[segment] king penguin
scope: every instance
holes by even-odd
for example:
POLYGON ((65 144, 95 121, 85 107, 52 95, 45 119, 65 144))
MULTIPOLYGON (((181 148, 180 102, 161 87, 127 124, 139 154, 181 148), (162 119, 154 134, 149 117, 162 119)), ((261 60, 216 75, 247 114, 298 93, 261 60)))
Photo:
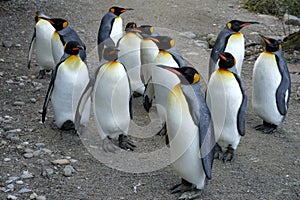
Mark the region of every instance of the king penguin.
MULTIPOLYGON (((42 119, 43 124, 46 117, 47 109, 50 99, 54 112, 55 123, 61 130, 67 130, 74 129, 74 123, 76 110, 79 99, 83 92, 89 81, 89 77, 88 70, 86 65, 81 59, 79 55, 79 50, 84 48, 76 41, 71 41, 65 44, 65 53, 69 55, 69 56, 59 62, 54 70, 53 70, 51 79, 43 106, 42 119)), ((81 118, 83 124, 89 120, 90 106, 90 102, 85 104, 84 112, 82 119, 81 118)))
POLYGON ((97 40, 98 50, 99 59, 101 62, 102 58, 102 54, 104 46, 116 46, 116 45, 118 41, 123 35, 123 21, 121 17, 120 16, 121 14, 130 10, 134 10, 131 8, 125 8, 113 6, 109 10, 102 18, 100 24, 100 26, 98 32, 98 36, 97 40))
POLYGON ((236 60, 236 64, 235 67, 239 76, 241 76, 242 66, 244 58, 245 48, 245 40, 243 35, 240 31, 242 28, 252 24, 258 24, 258 22, 248 22, 236 20, 231 20, 233 21, 228 22, 224 28, 219 34, 210 55, 209 68, 209 78, 213 72, 217 69, 218 69, 218 58, 219 60, 218 54, 221 53, 228 52, 232 54, 236 60))
POLYGON ((86 47, 83 41, 82 41, 77 33, 71 26, 67 20, 60 18, 50 18, 52 19, 48 19, 48 20, 56 30, 52 38, 52 44, 56 44, 57 45, 52 45, 53 53, 55 55, 55 59, 58 59, 59 62, 61 58, 64 53, 63 52, 63 48, 61 51, 61 46, 64 46, 67 42, 72 41, 76 41, 84 48, 79 50, 79 55, 81 58, 81 60, 85 61, 86 59, 86 47), (59 38, 60 44, 57 44, 57 38, 59 38))
POLYGON ((38 11, 35 14, 34 18, 36 23, 34 29, 33 37, 32 37, 29 49, 28 58, 28 68, 30 68, 31 61, 34 48, 35 48, 36 52, 36 58, 40 68, 39 73, 40 74, 36 77, 39 79, 43 79, 45 77, 46 71, 51 70, 56 66, 52 53, 51 39, 53 34, 55 31, 54 27, 46 20, 50 18, 43 13, 44 12, 38 11))
POLYGON ((256 129, 262 131, 266 133, 272 133, 284 120, 288 110, 288 106, 290 95, 291 85, 291 81, 289 71, 282 52, 281 45, 277 40, 260 35, 266 44, 266 49, 260 55, 257 59, 254 65, 253 74, 252 107, 259 117, 263 120, 263 124, 256 127, 256 129))
POLYGON ((119 143, 119 147, 126 150, 134 150, 135 146, 129 139, 127 135, 131 118, 131 92, 129 80, 126 70, 123 64, 118 61, 118 49, 115 47, 104 47, 102 55, 107 62, 102 64, 95 72, 94 78, 91 78, 89 83, 81 97, 76 113, 75 126, 78 131, 82 125, 81 121, 82 109, 90 95, 92 99, 92 109, 95 119, 96 128, 103 141, 103 150, 109 152, 114 152, 116 149, 111 140, 113 138, 118 137, 119 143))
POLYGON ((168 95, 166 107, 166 121, 168 132, 167 132, 169 139, 171 159, 172 165, 174 169, 182 179, 182 183, 176 185, 171 189, 171 193, 175 193, 179 192, 183 193, 180 198, 189 199, 196 198, 211 178, 214 152, 213 151, 215 143, 213 125, 210 113, 200 89, 199 73, 192 67, 172 68, 166 67, 164 68, 177 75, 175 80, 173 75, 165 77, 165 79, 173 80, 174 86, 170 88, 168 95))
POLYGON ((212 73, 207 86, 206 101, 211 113, 214 125, 214 131, 217 144, 215 147, 215 157, 221 159, 225 162, 233 160, 235 151, 240 141, 241 136, 245 136, 245 125, 247 101, 247 97, 240 76, 230 70, 236 63, 235 59, 230 53, 226 52, 218 55, 220 59, 219 64, 219 69, 212 73), (222 155, 222 148, 227 148, 226 152, 222 155))

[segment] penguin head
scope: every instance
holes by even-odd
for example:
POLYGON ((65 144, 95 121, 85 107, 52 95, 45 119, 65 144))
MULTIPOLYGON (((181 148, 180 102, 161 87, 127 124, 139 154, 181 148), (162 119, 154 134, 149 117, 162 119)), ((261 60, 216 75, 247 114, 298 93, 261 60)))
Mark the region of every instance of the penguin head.
POLYGON ((261 34, 260 33, 261 38, 262 38, 266 45, 266 51, 269 52, 275 52, 281 49, 281 45, 279 41, 272 38, 268 38, 261 34))
POLYGON ((235 59, 231 53, 226 52, 224 53, 220 53, 219 56, 219 67, 223 69, 228 69, 232 67, 236 64, 236 60, 235 59))
POLYGON ((40 18, 41 19, 42 17, 42 19, 46 19, 46 20, 50 18, 41 11, 36 11, 35 15, 34 16, 34 17, 36 24, 40 18))
POLYGON ((128 22, 125 27, 125 31, 126 31, 137 28, 137 24, 134 22, 128 22))
POLYGON ((64 47, 65 53, 72 55, 76 55, 80 52, 78 51, 85 48, 84 47, 80 45, 77 41, 70 41, 66 43, 64 47))
POLYGON ((109 11, 110 12, 116 15, 117 16, 121 15, 121 14, 130 10, 134 10, 131 8, 125 8, 113 6, 113 7, 110 8, 109 11))
POLYGON ((50 18, 52 19, 48 19, 48 20, 54 28, 58 31, 60 31, 64 29, 68 26, 68 24, 67 20, 60 18, 50 18))
POLYGON ((105 47, 102 52, 102 56, 105 60, 110 61, 114 61, 118 59, 118 55, 119 49, 116 49, 118 48, 111 46, 107 46, 109 47, 105 47))
POLYGON ((260 24, 257 22, 248 22, 237 20, 233 20, 229 22, 226 25, 227 28, 235 32, 237 32, 241 30, 242 28, 252 24, 260 24))
POLYGON ((181 84, 188 85, 192 85, 198 83, 200 79, 200 76, 196 69, 192 67, 188 66, 184 66, 180 68, 176 68, 160 65, 158 65, 158 66, 168 70, 177 75, 181 82, 181 84))
POLYGON ((142 32, 143 37, 149 36, 150 35, 154 32, 154 28, 150 25, 142 25, 137 28, 140 29, 142 32))
POLYGON ((171 37, 167 36, 156 36, 154 37, 153 35, 152 39, 153 38, 152 40, 156 43, 157 47, 161 50, 167 50, 173 47, 174 47, 175 43, 175 42, 171 37))

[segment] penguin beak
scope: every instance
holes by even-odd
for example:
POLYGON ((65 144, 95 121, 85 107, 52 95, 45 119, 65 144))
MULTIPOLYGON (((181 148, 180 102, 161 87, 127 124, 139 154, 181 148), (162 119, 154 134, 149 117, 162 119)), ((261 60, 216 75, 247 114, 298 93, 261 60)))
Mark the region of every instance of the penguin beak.
POLYGON ((160 41, 158 39, 151 37, 146 38, 149 39, 156 43, 160 43, 160 41))
POLYGON ((132 10, 135 10, 132 8, 126 8, 120 11, 122 13, 132 10))
POLYGON ((84 50, 84 47, 80 45, 77 46, 72 49, 73 50, 84 50))
POLYGON ((115 49, 111 51, 110 50, 109 55, 113 55, 118 53, 120 50, 119 49, 115 49))
POLYGON ((218 53, 219 58, 225 61, 228 59, 224 56, 224 55, 220 53, 219 55, 218 53))
POLYGON ((262 39, 263 39, 266 44, 270 45, 270 42, 268 38, 261 34, 259 34, 262 39))
POLYGON ((242 24, 241 23, 240 27, 245 27, 252 24, 259 24, 259 22, 246 22, 242 24))

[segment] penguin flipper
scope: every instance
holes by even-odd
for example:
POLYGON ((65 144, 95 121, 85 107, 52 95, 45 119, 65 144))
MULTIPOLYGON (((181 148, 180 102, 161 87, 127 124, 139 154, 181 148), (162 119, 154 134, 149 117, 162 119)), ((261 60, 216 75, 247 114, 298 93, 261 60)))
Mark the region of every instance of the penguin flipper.
POLYGON ((237 74, 233 73, 241 89, 242 95, 242 102, 238 111, 237 121, 237 125, 238 131, 241 136, 244 136, 245 134, 245 128, 246 118, 247 100, 247 96, 244 89, 243 83, 241 79, 237 74))
POLYGON ((206 102, 202 93, 200 89, 200 83, 198 83, 187 87, 193 87, 189 89, 185 88, 181 88, 184 94, 188 103, 190 112, 194 122, 198 126, 199 132, 199 143, 202 165, 207 178, 207 179, 211 179, 212 175, 211 176, 212 170, 212 166, 214 158, 214 147, 216 143, 215 141, 213 125, 210 112, 207 106, 206 102))
POLYGON ((52 92, 53 92, 54 84, 56 77, 58 68, 61 63, 60 61, 56 66, 54 70, 52 70, 51 78, 48 89, 46 95, 45 100, 43 105, 42 114, 42 121, 44 124, 46 116, 47 112, 47 109, 49 102, 50 101, 52 92))
POLYGON ((33 51, 36 40, 36 30, 34 27, 34 32, 30 43, 28 55, 28 60, 27 58, 28 62, 28 66, 27 64, 28 69, 30 69, 30 67, 32 56, 33 51))
POLYGON ((145 86, 145 88, 143 96, 143 103, 144 109, 148 112, 149 112, 151 107, 152 107, 152 103, 154 98, 154 85, 152 81, 152 79, 151 77, 148 81, 148 82, 145 86))
POLYGON ((210 55, 209 66, 209 77, 215 70, 215 66, 219 58, 218 54, 221 53, 223 53, 225 50, 227 42, 231 34, 235 33, 234 32, 226 28, 219 33, 219 34, 214 45, 210 55))
POLYGON ((277 108, 281 115, 285 116, 287 113, 288 108, 288 104, 290 96, 291 81, 289 71, 286 63, 284 60, 283 54, 281 50, 277 52, 275 52, 276 61, 278 66, 278 68, 282 78, 279 86, 276 91, 276 100, 277 108))

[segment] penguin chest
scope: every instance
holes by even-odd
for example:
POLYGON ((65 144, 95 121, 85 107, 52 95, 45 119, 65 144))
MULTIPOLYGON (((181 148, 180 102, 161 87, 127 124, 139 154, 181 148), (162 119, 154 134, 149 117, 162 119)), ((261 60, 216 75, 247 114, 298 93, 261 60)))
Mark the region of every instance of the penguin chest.
POLYGON ((283 116, 279 112, 277 108, 276 97, 276 93, 277 89, 280 84, 282 78, 277 65, 276 59, 274 54, 263 52, 257 59, 254 65, 253 74, 253 88, 252 101, 252 105, 257 114, 266 121, 277 125, 281 123, 283 116))
POLYGON ((200 150, 199 147, 199 134, 198 127, 194 123, 189 111, 189 108, 186 100, 182 92, 179 84, 173 88, 169 94, 168 99, 166 110, 167 112, 167 126, 168 134, 170 142, 171 160, 173 166, 175 170, 181 177, 197 186, 197 188, 201 189, 204 187, 205 179, 205 175, 203 169, 201 160, 199 157, 200 150))
POLYGON ((164 65, 172 67, 179 68, 179 66, 175 60, 174 59, 172 55, 166 51, 160 50, 156 58, 155 59, 155 63, 158 64, 164 65))
POLYGON ((239 33, 235 33, 230 36, 227 42, 226 48, 225 48, 224 52, 228 52, 232 54, 236 60, 236 63, 235 68, 236 68, 239 75, 241 75, 242 66, 244 58, 245 48, 245 43, 244 38, 242 33, 238 32, 239 33))
POLYGON ((52 54, 52 48, 51 43, 52 35, 54 34, 55 30, 53 26, 47 21, 42 19, 41 19, 37 22, 36 27, 36 45, 37 61, 39 64, 47 69, 52 69, 55 65, 55 63, 52 54))
POLYGON ((54 32, 52 36, 51 41, 52 52, 55 64, 59 63, 60 60, 64 53, 64 48, 63 44, 60 39, 60 37, 58 33, 59 32, 54 32))
POLYGON ((114 19, 114 20, 110 34, 110 36, 114 42, 116 45, 118 41, 123 35, 123 25, 122 18, 119 16, 114 19))
POLYGON ((78 58, 70 56, 66 61, 61 63, 61 64, 57 70, 57 74, 55 79, 53 91, 51 97, 52 106, 54 111, 55 119, 55 123, 60 127, 65 121, 69 120, 74 121, 77 105, 80 97, 89 80, 88 71, 85 63, 78 58))
POLYGON ((153 63, 154 61, 154 60, 158 54, 159 50, 157 46, 152 40, 146 39, 142 39, 140 47, 141 53, 141 63, 144 64, 153 63))
POLYGON ((215 138, 220 146, 227 147, 230 143, 235 150, 240 140, 240 136, 237 127, 237 122, 238 112, 242 102, 243 98, 242 92, 239 84, 232 73, 226 70, 219 69, 213 73, 209 81, 207 88, 207 95, 206 100, 213 120, 214 126, 215 138))
POLYGON ((101 67, 98 73, 93 93, 94 108, 94 112, 96 116, 98 126, 103 130, 105 136, 109 135, 113 137, 122 133, 127 133, 130 121, 129 104, 130 92, 130 88, 128 78, 125 70, 123 65, 117 62, 109 62, 101 67))

